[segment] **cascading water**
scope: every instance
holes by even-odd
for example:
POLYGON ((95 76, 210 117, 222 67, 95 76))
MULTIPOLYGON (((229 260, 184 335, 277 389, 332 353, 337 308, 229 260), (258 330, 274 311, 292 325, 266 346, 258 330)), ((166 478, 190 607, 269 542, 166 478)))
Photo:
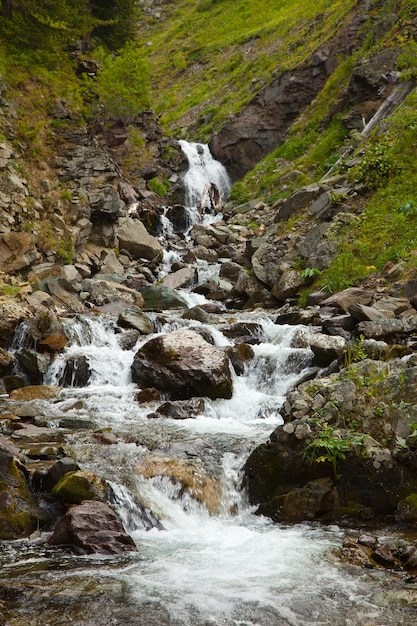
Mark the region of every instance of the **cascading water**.
POLYGON ((200 222, 209 223, 216 220, 216 210, 227 196, 231 185, 227 171, 221 163, 213 158, 207 145, 198 143, 193 143, 181 140, 180 145, 187 158, 189 166, 183 180, 185 188, 185 205, 189 213, 191 224, 200 222))
MULTIPOLYGON (((285 394, 307 370, 311 354, 309 349, 294 347, 294 336, 308 331, 298 327, 276 326, 266 314, 250 313, 239 315, 239 321, 254 321, 262 327, 261 342, 254 346, 255 355, 244 375, 235 378, 232 400, 206 401, 206 408, 193 420, 147 419, 157 403, 139 404, 134 399, 135 391, 128 374, 136 348, 122 351, 114 323, 101 319, 80 318, 71 321, 72 342, 56 359, 48 374, 48 382, 61 382, 66 363, 75 355, 85 357, 92 374, 85 388, 65 388, 54 404, 44 404, 44 422, 54 427, 64 416, 82 424, 87 416, 97 430, 112 430, 118 443, 101 447, 88 433, 69 436, 65 447, 81 466, 104 478, 110 489, 110 500, 137 544, 137 553, 119 559, 71 556, 64 552, 16 544, 3 562, 1 580, 23 580, 36 569, 37 581, 34 589, 15 610, 13 624, 20 626, 72 623, 82 626, 126 625, 141 626, 349 626, 382 626, 383 608, 372 605, 366 585, 337 566, 330 550, 342 542, 343 532, 337 527, 324 528, 310 525, 280 526, 253 513, 241 488, 241 469, 252 447, 265 440, 273 428, 282 421, 279 413, 285 394)), ((228 346, 229 340, 222 332, 222 325, 236 321, 236 315, 224 314, 218 327, 205 326, 217 345, 228 346)), ((163 333, 174 327, 200 326, 198 322, 172 318, 160 327, 163 333)))

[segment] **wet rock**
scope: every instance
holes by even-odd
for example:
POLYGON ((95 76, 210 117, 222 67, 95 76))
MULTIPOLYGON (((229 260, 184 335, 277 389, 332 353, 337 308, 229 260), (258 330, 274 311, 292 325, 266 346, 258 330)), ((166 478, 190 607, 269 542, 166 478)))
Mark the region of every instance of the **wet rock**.
POLYGON ((139 307, 133 306, 121 312, 118 318, 118 325, 122 327, 128 327, 138 330, 141 335, 149 335, 155 332, 154 323, 139 307))
POLYGON ((182 317, 185 319, 192 319, 198 321, 202 323, 208 323, 209 319, 209 314, 201 307, 197 305, 189 309, 183 313, 182 317))
POLYGON ((45 354, 40 354, 34 350, 24 349, 17 351, 16 356, 19 364, 23 371, 28 377, 32 384, 41 384, 43 377, 46 373, 50 364, 51 359, 49 355, 45 354))
POLYGON ((43 488, 50 490, 56 485, 63 476, 69 472, 75 472, 80 469, 78 465, 72 458, 68 457, 63 458, 58 460, 49 468, 44 477, 42 483, 43 488))
POLYGON ((206 342, 199 334, 191 330, 180 330, 171 332, 150 340, 136 353, 132 366, 132 380, 140 386, 145 387, 152 387, 168 393, 176 400, 188 399, 194 396, 207 396, 213 399, 219 397, 230 398, 232 394, 232 382, 229 360, 222 351, 206 342))
POLYGON ((128 330, 120 334, 117 338, 118 343, 120 347, 124 350, 130 350, 134 347, 138 340, 140 335, 139 331, 135 329, 131 329, 133 330, 128 330))
POLYGON ((61 384, 64 387, 85 387, 87 384, 91 374, 91 369, 87 358, 83 355, 79 355, 68 358, 65 365, 62 377, 61 384))
POLYGON ((30 308, 22 304, 15 301, 10 301, 6 302, 0 303, 0 342, 3 347, 6 347, 12 338, 16 329, 22 321, 29 319, 33 316, 33 310, 30 308))
POLYGON ((115 555, 136 550, 135 542, 125 531, 121 521, 111 507, 104 502, 86 501, 77 506, 72 506, 57 524, 52 535, 48 541, 49 545, 71 545, 82 550, 87 553, 98 553, 115 555))
POLYGON ((151 478, 157 476, 166 476, 181 487, 181 491, 187 493, 197 501, 203 504, 210 513, 215 514, 219 514, 220 502, 220 492, 218 482, 211 476, 207 472, 198 459, 186 460, 167 457, 154 454, 147 457, 143 460, 141 464, 135 467, 135 472, 146 478, 151 478))
POLYGON ((163 403, 156 411, 147 415, 148 418, 158 418, 163 417, 180 420, 194 418, 203 413, 205 406, 204 398, 192 398, 189 400, 180 400, 163 403))
POLYGON ((226 347, 225 352, 227 356, 228 356, 237 375, 241 375, 244 374, 246 367, 248 362, 254 358, 254 351, 252 347, 246 343, 240 343, 234 346, 230 346, 226 347))
POLYGON ((168 208, 166 216, 170 221, 173 227, 175 233, 183 233, 187 231, 191 225, 191 221, 189 213, 185 207, 179 204, 174 204, 173 206, 168 208))
POLYGON ((188 308, 185 301, 175 290, 168 287, 163 287, 154 285, 154 286, 145 287, 140 290, 140 292, 143 298, 144 302, 143 308, 151 310, 154 309, 158 309, 162 310, 176 308, 188 308))
POLYGON ((253 344, 260 343, 265 338, 262 326, 254 322, 239 322, 222 329, 223 334, 230 339, 231 339, 236 343, 246 343, 253 344))
POLYGON ((392 567, 396 564, 396 560, 388 546, 384 544, 380 546, 375 550, 373 552, 371 556, 377 563, 386 567, 392 567))
POLYGON ((22 468, 20 452, 18 448, 9 442, 6 438, 0 436, 0 473, 1 477, 0 490, 0 539, 5 540, 15 539, 28 536, 35 529, 42 519, 42 515, 36 504, 33 496, 28 487, 22 468))
POLYGON ((102 481, 98 479, 96 475, 91 472, 82 470, 65 472, 52 489, 52 493, 63 502, 69 504, 79 504, 85 500, 96 500, 105 501, 106 493, 105 487, 102 481))
POLYGON ((60 391, 59 387, 48 385, 36 385, 32 386, 28 386, 13 390, 10 394, 10 399, 18 401, 29 401, 38 399, 43 400, 53 399, 57 397, 60 391))
POLYGON ((327 478, 323 478, 308 483, 303 487, 290 490, 287 494, 277 498, 274 504, 274 515, 281 520, 295 522, 307 520, 311 521, 322 518, 327 514, 333 512, 338 500, 337 492, 334 485, 333 481, 327 478))

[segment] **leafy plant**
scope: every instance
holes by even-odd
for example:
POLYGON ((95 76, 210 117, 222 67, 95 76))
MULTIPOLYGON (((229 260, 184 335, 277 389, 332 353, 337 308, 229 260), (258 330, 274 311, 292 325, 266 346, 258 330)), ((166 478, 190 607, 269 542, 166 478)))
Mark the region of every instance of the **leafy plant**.
POLYGON ((300 277, 303 278, 312 278, 321 274, 321 271, 316 268, 311 268, 307 267, 300 272, 300 277))
POLYGON ((321 424, 317 433, 314 437, 306 446, 304 452, 304 458, 312 462, 328 462, 332 465, 333 480, 337 481, 340 477, 337 471, 337 463, 341 460, 345 460, 348 453, 355 448, 363 445, 366 435, 353 433, 342 434, 341 431, 331 426, 327 424, 321 424))
POLYGON ((360 336, 356 341, 349 343, 347 351, 345 355, 344 364, 345 367, 350 367, 352 363, 364 360, 368 356, 366 351, 363 347, 363 343, 365 338, 364 335, 360 335, 360 336))

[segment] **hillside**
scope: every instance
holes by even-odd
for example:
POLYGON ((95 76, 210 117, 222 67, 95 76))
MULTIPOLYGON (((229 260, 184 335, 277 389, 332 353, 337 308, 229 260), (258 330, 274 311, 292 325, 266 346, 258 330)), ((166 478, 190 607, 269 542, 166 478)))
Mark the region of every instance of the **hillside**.
MULTIPOLYGON (((345 209, 362 217, 344 228, 338 254, 329 267, 306 267, 302 258, 294 269, 310 272, 317 285, 331 292, 381 272, 387 263, 400 264, 406 278, 415 274, 416 201, 413 182, 415 178, 413 150, 416 128, 414 77, 417 60, 415 2, 350 1, 305 3, 208 0, 192 3, 185 1, 142 5, 137 12, 133 2, 118 0, 119 21, 110 21, 111 8, 76 13, 70 1, 57 4, 54 16, 35 13, 30 2, 3 3, 2 38, 0 53, 2 108, 0 123, 3 163, 2 231, 34 232, 38 259, 71 262, 82 248, 75 240, 80 219, 91 216, 89 184, 109 195, 121 179, 127 181, 135 198, 140 198, 149 229, 154 222, 153 211, 161 205, 181 202, 181 185, 172 182, 185 169, 184 158, 174 138, 209 141, 215 156, 225 163, 236 182, 230 195, 233 206, 257 199, 273 207, 304 185, 319 181, 328 173, 341 176, 337 186, 356 190, 342 198, 345 209), (61 156, 74 162, 89 160, 96 149, 104 160, 110 158, 110 172, 94 183, 94 168, 89 170, 90 182, 86 185, 85 175, 63 175, 61 156), (389 96, 405 86, 396 103, 397 113, 363 136, 362 129, 389 96), (51 214, 60 214, 62 225, 51 224, 51 214), (19 181, 7 176, 11 163, 19 181)), ((300 209, 285 218, 282 232, 312 219, 300 209)), ((270 223, 246 212, 242 223, 252 229, 252 236, 270 223)), ((109 246, 113 238, 99 236, 94 239, 109 246)), ((92 228, 100 230, 100 210, 92 228)))

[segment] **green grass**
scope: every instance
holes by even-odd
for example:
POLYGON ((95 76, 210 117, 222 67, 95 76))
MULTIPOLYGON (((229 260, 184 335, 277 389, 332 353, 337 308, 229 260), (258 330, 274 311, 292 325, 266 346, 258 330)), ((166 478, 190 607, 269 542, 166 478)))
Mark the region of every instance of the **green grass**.
POLYGON ((263 82, 270 82, 274 71, 280 71, 294 67, 301 62, 314 50, 325 42, 356 3, 351 0, 318 0, 314 3, 302 3, 292 0, 202 0, 196 3, 189 0, 180 0, 163 8, 163 17, 158 20, 148 20, 145 41, 151 67, 154 107, 162 116, 163 124, 172 129, 186 122, 197 122, 192 133, 200 140, 222 124, 229 115, 238 112, 258 91, 263 82))

